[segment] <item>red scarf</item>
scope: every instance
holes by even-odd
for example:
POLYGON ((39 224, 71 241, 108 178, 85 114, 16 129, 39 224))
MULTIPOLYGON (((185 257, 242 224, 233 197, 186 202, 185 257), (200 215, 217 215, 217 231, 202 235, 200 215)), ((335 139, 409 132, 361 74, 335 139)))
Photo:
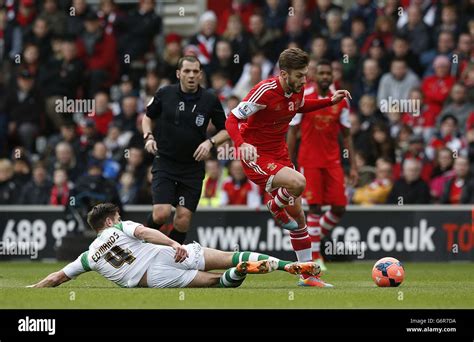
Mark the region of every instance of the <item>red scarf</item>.
POLYGON ((59 187, 56 185, 54 185, 51 191, 50 202, 50 204, 55 205, 67 205, 67 204, 69 197, 69 189, 67 184, 62 185, 64 186, 59 187))

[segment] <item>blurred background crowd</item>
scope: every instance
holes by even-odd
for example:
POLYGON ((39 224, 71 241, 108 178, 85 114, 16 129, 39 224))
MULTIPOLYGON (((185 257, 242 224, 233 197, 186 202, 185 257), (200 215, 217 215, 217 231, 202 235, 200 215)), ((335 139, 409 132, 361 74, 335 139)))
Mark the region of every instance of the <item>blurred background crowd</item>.
MULTIPOLYGON (((40 204, 67 205, 73 193, 75 201, 91 195, 98 200, 114 199, 124 204, 151 204, 151 164, 153 157, 144 151, 141 124, 146 105, 160 87, 176 82, 176 63, 182 55, 194 54, 201 60, 204 73, 202 85, 216 91, 227 113, 260 81, 278 74, 277 57, 286 47, 300 47, 317 59, 329 59, 332 63, 335 89, 349 89, 352 94, 350 121, 360 176, 358 184, 346 187, 349 202, 355 204, 399 203, 401 195, 405 203, 474 203, 474 0, 414 0, 358 1, 302 0, 208 1, 206 11, 199 16, 194 34, 184 36, 165 28, 155 0, 143 0, 117 3, 113 0, 102 0, 92 3, 82 0, 0 0, 0 204, 40 204), (415 99, 420 105, 420 113, 404 112, 393 107, 383 110, 380 101, 415 99), (94 99, 94 111, 58 109, 58 101, 65 104, 72 99, 94 99)), ((240 204, 257 208, 265 198, 263 192, 245 178, 240 162, 215 159, 206 162, 206 175, 200 206, 215 206, 240 204)))

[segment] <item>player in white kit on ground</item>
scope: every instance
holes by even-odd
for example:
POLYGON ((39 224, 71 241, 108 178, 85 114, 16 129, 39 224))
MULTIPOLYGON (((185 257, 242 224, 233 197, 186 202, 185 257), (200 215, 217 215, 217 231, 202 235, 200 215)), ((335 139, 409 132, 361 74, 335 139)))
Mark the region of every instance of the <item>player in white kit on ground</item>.
POLYGON ((278 270, 294 274, 319 275, 320 267, 312 262, 296 262, 284 261, 267 255, 251 252, 226 252, 203 247, 196 242, 186 245, 181 245, 157 230, 149 228, 132 221, 121 221, 119 209, 111 203, 104 203, 94 206, 88 215, 88 223, 98 233, 97 237, 91 244, 88 251, 81 254, 77 259, 60 270, 49 275, 39 282, 28 287, 55 287, 74 278, 83 273, 93 270, 120 286, 128 288, 139 287, 173 288, 190 287, 239 287, 248 273, 267 273, 278 270), (213 273, 208 270, 228 269, 223 273, 213 273))

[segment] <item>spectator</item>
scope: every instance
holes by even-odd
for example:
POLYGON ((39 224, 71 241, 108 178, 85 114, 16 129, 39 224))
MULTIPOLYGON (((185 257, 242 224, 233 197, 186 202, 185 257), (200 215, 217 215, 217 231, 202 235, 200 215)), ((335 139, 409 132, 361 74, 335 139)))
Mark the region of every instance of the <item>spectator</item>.
POLYGON ((367 164, 367 157, 365 152, 360 150, 355 150, 355 160, 358 171, 358 181, 357 186, 362 187, 371 183, 375 178, 375 168, 372 166, 367 164))
POLYGON ((368 156, 368 164, 374 165, 375 161, 380 158, 384 158, 388 160, 393 163, 395 162, 395 144, 393 139, 391 138, 388 126, 381 122, 378 122, 373 125, 370 131, 371 132, 371 136, 370 140, 371 146, 368 156))
POLYGON ((216 44, 215 49, 215 53, 213 57, 209 66, 209 77, 212 73, 219 72, 226 74, 230 80, 232 85, 235 85, 239 78, 242 72, 242 64, 236 62, 236 55, 235 55, 230 42, 225 40, 219 40, 216 44))
POLYGON ((32 180, 23 187, 21 196, 20 203, 28 205, 30 204, 45 205, 49 203, 50 197, 50 192, 52 185, 47 177, 47 171, 44 165, 40 161, 34 165, 32 175, 32 180))
POLYGON ((113 119, 118 126, 119 126, 122 131, 129 131, 134 133, 136 130, 136 122, 138 114, 137 112, 138 102, 138 98, 132 95, 129 95, 122 98, 121 103, 121 111, 119 115, 113 119))
POLYGON ((356 80, 357 76, 357 70, 359 69, 360 59, 360 54, 359 56, 357 45, 355 41, 352 37, 344 37, 341 41, 342 62, 343 70, 343 80, 347 83, 352 84, 356 80))
POLYGON ((95 105, 95 111, 87 114, 87 116, 91 118, 94 122, 97 131, 100 135, 105 136, 109 125, 113 119, 113 113, 109 105, 109 97, 107 92, 103 91, 99 91, 94 97, 95 105))
POLYGON ((197 57, 202 65, 205 72, 207 74, 210 72, 208 67, 211 62, 212 56, 214 51, 215 45, 218 39, 218 35, 216 33, 217 18, 214 12, 210 11, 207 11, 203 14, 202 14, 199 21, 200 31, 189 40, 189 44, 195 47, 197 52, 197 57))
POLYGON ((392 165, 389 161, 382 159, 378 159, 375 164, 376 164, 376 177, 374 181, 362 187, 358 187, 356 188, 351 201, 355 204, 369 205, 374 204, 384 204, 392 188, 392 181, 391 177, 392 165))
POLYGON ((448 147, 451 151, 457 155, 459 155, 464 147, 464 143, 458 132, 458 122, 455 116, 449 113, 445 114, 441 120, 439 131, 432 137, 426 149, 426 154, 432 161, 435 156, 435 152, 441 148, 448 147))
POLYGON ((435 130, 437 113, 433 112, 432 108, 427 106, 424 101, 424 97, 423 93, 420 88, 412 88, 409 93, 409 99, 411 103, 415 104, 419 107, 417 111, 408 112, 402 113, 402 123, 411 127, 412 127, 414 133, 418 135, 422 135, 427 142, 431 137, 435 130))
POLYGON ((435 202, 438 202, 443 193, 446 182, 454 176, 453 165, 454 163, 453 152, 448 148, 445 147, 437 150, 435 164, 431 177, 430 186, 430 191, 431 195, 435 202))
POLYGON ((206 160, 205 169, 205 177, 203 183, 203 188, 201 196, 199 203, 200 206, 215 207, 219 206, 220 202, 223 176, 222 178, 222 170, 220 166, 218 161, 214 159, 206 160))
POLYGON ((420 63, 417 55, 411 50, 409 42, 407 38, 403 36, 397 35, 393 40, 392 51, 388 55, 388 64, 391 65, 391 62, 395 59, 401 59, 405 60, 407 66, 414 72, 419 76, 421 76, 423 72, 423 68, 420 63))
POLYGON ((367 32, 366 25, 364 19, 360 17, 357 17, 352 20, 350 33, 351 31, 351 38, 353 38, 356 44, 359 51, 361 51, 362 47, 364 44, 367 38, 367 32))
POLYGON ((228 77, 226 73, 221 71, 216 71, 218 72, 213 73, 211 77, 211 88, 215 90, 218 97, 221 102, 221 103, 225 103, 227 99, 232 93, 232 87, 230 86, 231 82, 228 77))
POLYGON ((468 65, 471 60, 472 56, 474 56, 473 43, 473 38, 468 32, 464 32, 459 35, 458 42, 457 46, 452 55, 458 57, 457 63, 453 63, 452 68, 452 74, 458 77, 462 74, 468 65))
POLYGON ((65 170, 67 172, 68 180, 75 182, 80 175, 84 171, 81 168, 81 164, 70 143, 66 141, 62 141, 57 144, 55 148, 55 154, 49 166, 49 174, 52 174, 55 170, 60 168, 65 170))
POLYGON ((14 174, 13 179, 18 189, 22 189, 31 178, 31 167, 28 158, 24 156, 17 158, 13 158, 13 168, 14 174))
POLYGON ((77 56, 77 50, 73 37, 67 37, 60 41, 60 60, 51 60, 40 69, 39 80, 46 104, 46 112, 49 118, 54 124, 57 129, 65 122, 65 113, 59 113, 56 109, 56 103, 64 97, 68 99, 75 99, 77 96, 82 84, 83 78, 84 64, 77 56))
POLYGON ((349 11, 347 21, 350 26, 351 23, 354 17, 360 17, 364 19, 368 30, 371 31, 374 29, 375 21, 377 17, 377 8, 375 2, 372 0, 357 0, 356 2, 349 11))
POLYGON ((90 12, 85 18, 85 30, 77 40, 77 46, 78 56, 85 64, 88 75, 87 79, 88 81, 87 95, 92 96, 101 88, 110 86, 116 80, 118 75, 117 52, 116 40, 113 35, 109 35, 104 32, 97 14, 90 12))
POLYGON ((249 65, 246 65, 243 72, 241 77, 235 86, 233 90, 234 95, 240 98, 244 98, 252 88, 262 80, 262 69, 260 65, 253 63, 249 65))
POLYGON ((410 136, 409 142, 408 149, 404 155, 402 155, 400 159, 399 158, 394 166, 393 175, 395 179, 399 179, 402 170, 402 166, 407 159, 415 159, 419 161, 421 165, 421 177, 424 181, 428 183, 430 181, 433 168, 431 160, 426 156, 425 152, 425 142, 422 136, 417 134, 410 136))
POLYGON ((268 29, 283 32, 285 25, 287 21, 288 10, 287 6, 286 1, 272 0, 267 0, 264 8, 265 18, 265 25, 268 29))
POLYGON ((344 36, 343 27, 342 28, 343 23, 342 14, 340 11, 332 9, 327 16, 327 30, 323 30, 322 34, 328 39, 329 55, 330 59, 337 59, 341 57, 341 51, 340 49, 341 45, 341 41, 344 36))
POLYGON ((442 117, 446 114, 450 113, 455 116, 458 122, 458 126, 460 133, 464 135, 466 133, 467 121, 470 113, 474 112, 474 104, 468 101, 466 87, 461 83, 455 83, 451 89, 450 94, 450 103, 445 104, 441 112, 438 117, 438 123, 440 123, 442 117))
POLYGON ((420 161, 416 159, 406 159, 403 164, 403 175, 401 179, 396 180, 388 197, 386 203, 391 204, 405 205, 406 204, 428 204, 430 201, 430 193, 428 185, 421 179, 421 173, 422 165, 420 161))
MULTIPOLYGON (((165 39, 165 47, 163 53, 162 58, 158 60, 158 68, 160 76, 166 79, 171 83, 177 83, 176 72, 178 61, 182 56, 182 45, 181 47, 182 37, 175 33, 169 33, 165 39)), ((159 87, 155 87, 153 94, 157 89, 159 87)))
POLYGON ((256 208, 261 205, 259 189, 257 185, 247 179, 240 161, 238 160, 234 160, 229 163, 229 177, 223 182, 222 186, 220 202, 220 206, 231 205, 246 205, 250 208, 256 208))
POLYGON ((69 194, 72 187, 72 184, 68 182, 68 179, 66 170, 59 168, 54 171, 53 181, 53 185, 51 189, 49 204, 54 205, 58 205, 67 206, 70 199, 69 194))
POLYGON ((451 204, 472 203, 472 184, 470 184, 471 180, 469 176, 469 162, 467 158, 461 157, 457 157, 454 162, 454 168, 453 166, 455 176, 446 181, 441 199, 441 203, 446 204, 451 204))
POLYGON ((135 147, 131 147, 125 152, 124 159, 125 157, 125 162, 122 168, 123 172, 130 172, 134 177, 135 183, 139 188, 146 177, 145 173, 147 168, 144 162, 144 152, 143 148, 135 147))
POLYGON ((410 44, 411 50, 418 56, 429 48, 431 44, 430 35, 427 25, 423 21, 421 8, 415 5, 411 5, 407 10, 407 22, 399 31, 401 34, 406 36, 410 44))
POLYGON ((452 87, 456 81, 455 77, 449 75, 450 61, 447 56, 437 56, 433 63, 435 71, 435 75, 424 78, 421 87, 426 105, 429 107, 430 112, 434 113, 436 116, 441 112, 443 104, 446 100, 452 87))
POLYGON ((95 142, 89 161, 92 163, 100 164, 102 168, 102 173, 103 177, 107 179, 116 180, 119 174, 120 170, 120 164, 114 160, 110 158, 109 153, 105 144, 101 141, 96 143, 95 142))
POLYGON ((226 29, 222 36, 222 38, 230 42, 233 50, 235 54, 239 57, 238 63, 244 65, 250 61, 249 46, 249 34, 244 30, 243 25, 241 19, 238 15, 231 15, 228 20, 226 29))
POLYGON ((132 61, 140 60, 144 57, 145 53, 149 51, 152 45, 154 37, 162 31, 162 20, 155 12, 155 0, 140 0, 138 3, 138 7, 128 15, 116 19, 115 26, 120 37, 118 50, 121 56, 130 55, 130 63, 126 63, 122 58, 122 66, 126 67, 131 64, 132 61))
POLYGON ((38 17, 35 21, 31 29, 25 33, 24 40, 24 44, 29 43, 33 44, 39 47, 40 51, 40 58, 41 62, 48 61, 51 53, 51 47, 50 40, 51 38, 50 29, 46 20, 46 19, 38 17))
POLYGON ((100 7, 98 13, 99 18, 102 20, 102 24, 105 28, 106 34, 114 34, 115 30, 116 22, 122 19, 124 15, 120 10, 116 4, 114 0, 100 0, 100 7))
POLYGON ((311 31, 316 34, 320 35, 327 31, 327 19, 329 12, 334 10, 342 12, 343 8, 335 4, 330 0, 317 0, 316 7, 312 15, 311 31))
POLYGON ((443 5, 441 11, 441 22, 435 26, 434 33, 436 39, 441 32, 450 32, 454 37, 458 37, 460 30, 460 25, 456 5, 443 5))
POLYGON ((120 180, 118 186, 118 190, 121 201, 124 204, 130 204, 136 202, 137 192, 138 190, 136 186, 136 182, 132 173, 130 172, 125 172, 120 176, 120 180))
POLYGON ((51 155, 55 153, 55 149, 58 143, 65 142, 69 143, 72 148, 73 152, 75 156, 80 156, 81 151, 80 140, 76 130, 76 126, 74 122, 70 121, 70 122, 66 121, 66 122, 62 124, 60 128, 59 133, 52 136, 48 139, 47 146, 43 156, 46 159, 50 159, 51 155))
POLYGON ((250 35, 249 40, 249 44, 250 54, 253 55, 260 51, 264 52, 266 57, 273 62, 277 59, 278 48, 277 50, 274 45, 276 41, 279 37, 279 33, 274 32, 276 31, 267 30, 264 24, 264 18, 259 14, 253 14, 250 18, 249 31, 250 35))
POLYGON ((363 62, 362 71, 362 77, 358 77, 355 82, 355 86, 351 94, 353 99, 350 103, 354 106, 358 106, 360 100, 363 95, 367 95, 371 96, 375 98, 377 95, 380 80, 381 72, 380 68, 377 62, 373 59, 367 59, 363 62))
POLYGON ((408 68, 405 60, 401 59, 395 59, 391 61, 390 72, 383 75, 380 81, 377 98, 379 106, 382 101, 390 101, 390 99, 399 101, 408 98, 409 92, 411 89, 417 87, 420 82, 418 77, 408 68))
POLYGON ((240 0, 232 0, 230 7, 225 8, 222 13, 219 14, 219 20, 217 30, 217 32, 219 35, 223 33, 228 23, 229 16, 236 15, 243 19, 242 20, 244 27, 248 29, 250 25, 251 16, 255 11, 257 9, 255 4, 250 1, 240 0))
POLYGON ((284 46, 291 42, 296 43, 298 48, 305 48, 308 42, 310 37, 308 32, 304 26, 304 16, 300 14, 296 15, 297 14, 290 16, 289 15, 286 21, 286 27, 284 37, 284 46))
POLYGON ((44 124, 44 118, 43 114, 44 106, 42 99, 35 85, 35 81, 32 74, 26 70, 21 70, 16 78, 16 85, 7 91, 4 108, 9 117, 9 133, 10 137, 17 137, 22 145, 26 147, 28 151, 35 151, 35 139, 42 129, 41 124, 44 124))
POLYGON ((374 32, 370 34, 364 42, 363 46, 360 46, 362 54, 366 54, 373 41, 378 40, 382 41, 384 46, 388 47, 392 45, 393 40, 393 36, 395 25, 393 18, 389 16, 377 16, 375 22, 375 28, 374 32))
MULTIPOLYGON (((420 62, 422 66, 425 71, 424 74, 426 76, 431 76, 434 72, 434 61, 436 57, 441 55, 448 57, 448 61, 453 59, 453 50, 455 46, 455 42, 453 34, 450 32, 441 32, 438 37, 436 49, 432 49, 425 52, 420 56, 420 62)), ((458 65, 458 62, 454 63, 458 65)))
POLYGON ((84 32, 85 28, 84 26, 85 18, 91 11, 88 5, 86 0, 73 0, 72 5, 70 9, 74 15, 68 16, 66 23, 67 27, 66 32, 72 36, 80 36, 84 32))
POLYGON ((368 95, 364 95, 360 100, 359 105, 360 111, 359 109, 360 127, 363 131, 370 131, 373 126, 378 123, 383 123, 387 121, 383 114, 378 110, 375 97, 368 95))
POLYGON ((0 159, 0 205, 13 204, 17 204, 19 199, 18 196, 21 189, 15 181, 13 177, 14 173, 13 166, 10 160, 6 159, 0 159))
POLYGON ((152 195, 151 191, 152 185, 152 177, 153 175, 151 171, 151 167, 150 165, 147 169, 146 176, 146 181, 144 181, 142 185, 139 189, 137 195, 133 204, 137 204, 148 205, 153 202, 152 201, 152 195))
POLYGON ((369 134, 367 130, 362 130, 361 125, 361 121, 358 115, 352 112, 349 116, 350 124, 351 122, 350 129, 351 135, 353 142, 355 150, 362 151, 368 151, 370 145, 369 140, 369 134))
POLYGON ((58 9, 58 0, 44 0, 43 5, 43 9, 38 18, 43 18, 47 22, 52 34, 59 35, 64 34, 66 29, 66 22, 67 18, 65 14, 58 9))
POLYGON ((87 174, 86 174, 79 178, 74 188, 71 192, 71 196, 73 196, 74 200, 71 206, 77 208, 82 216, 93 206, 98 203, 111 202, 122 208, 122 204, 114 182, 102 176, 102 166, 100 162, 94 160, 90 160, 87 166, 87 174))
POLYGON ((316 36, 311 40, 310 49, 310 53, 311 57, 310 60, 314 59, 318 60, 325 59, 329 59, 328 52, 328 43, 326 38, 322 36, 316 36))

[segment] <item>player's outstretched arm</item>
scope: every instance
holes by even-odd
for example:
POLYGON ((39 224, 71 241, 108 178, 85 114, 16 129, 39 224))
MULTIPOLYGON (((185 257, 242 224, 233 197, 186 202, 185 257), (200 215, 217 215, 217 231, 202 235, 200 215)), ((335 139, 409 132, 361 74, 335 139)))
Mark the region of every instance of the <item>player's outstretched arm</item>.
POLYGON ((188 252, 182 245, 166 236, 166 235, 157 230, 146 227, 142 225, 135 229, 134 236, 139 239, 147 242, 159 245, 163 245, 172 247, 176 251, 175 260, 177 262, 181 262, 185 260, 188 256, 188 252))
POLYGON ((337 104, 345 98, 352 99, 350 93, 346 90, 337 90, 331 98, 317 99, 309 99, 305 98, 304 105, 297 111, 303 113, 316 111, 323 108, 337 104))
POLYGON ((61 284, 70 280, 70 278, 66 276, 66 275, 63 270, 59 270, 61 271, 54 272, 50 274, 42 280, 39 282, 35 284, 27 286, 27 287, 34 288, 55 287, 61 284))

